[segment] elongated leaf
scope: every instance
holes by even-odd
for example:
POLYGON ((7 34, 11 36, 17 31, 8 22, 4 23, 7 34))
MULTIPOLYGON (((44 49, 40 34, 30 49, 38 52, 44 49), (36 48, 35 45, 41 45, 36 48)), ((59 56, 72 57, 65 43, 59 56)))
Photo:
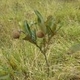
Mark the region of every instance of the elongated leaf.
POLYGON ((34 11, 37 16, 38 26, 39 24, 40 29, 46 33, 46 28, 44 20, 41 14, 36 10, 34 10, 34 11))
POLYGON ((52 28, 53 33, 55 33, 62 27, 63 23, 58 23, 60 24, 55 23, 52 28))
POLYGON ((38 20, 40 23, 44 23, 44 20, 42 16, 39 12, 40 11, 35 10, 34 11, 38 18, 38 20))
POLYGON ((50 35, 52 34, 52 31, 50 27, 46 27, 47 34, 50 35))
POLYGON ((48 33, 54 34, 56 31, 57 26, 56 25, 55 21, 52 15, 48 16, 46 23, 48 33))
POLYGON ((52 16, 51 14, 50 17, 49 15, 45 23, 46 27, 47 30, 46 30, 49 35, 53 33, 52 29, 54 24, 54 20, 52 16))
POLYGON ((27 21, 24 21, 24 29, 26 33, 30 36, 32 35, 30 28, 30 26, 29 26, 27 21))
POLYGON ((49 17, 48 15, 46 22, 45 23, 47 27, 52 27, 55 21, 54 20, 53 16, 51 14, 49 17))
POLYGON ((36 30, 35 30, 33 31, 32 32, 32 39, 35 44, 36 42, 36 38, 37 40, 36 34, 36 30))

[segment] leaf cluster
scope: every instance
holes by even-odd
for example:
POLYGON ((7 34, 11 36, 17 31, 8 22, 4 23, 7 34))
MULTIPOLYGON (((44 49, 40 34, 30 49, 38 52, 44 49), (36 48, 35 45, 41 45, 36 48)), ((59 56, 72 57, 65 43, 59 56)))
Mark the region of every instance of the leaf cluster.
MULTIPOLYGON (((23 23, 23 30, 20 32, 23 32, 26 36, 22 39, 25 40, 26 40, 37 45, 38 45, 38 41, 40 41, 39 39, 41 39, 41 42, 43 45, 45 41, 46 42, 45 45, 50 39, 51 38, 52 38, 62 26, 61 22, 59 26, 57 26, 58 22, 58 21, 55 20, 52 15, 49 15, 47 18, 47 20, 44 20, 43 16, 41 15, 39 11, 35 10, 34 11, 37 17, 37 22, 36 20, 33 24, 29 24, 27 20, 26 19, 23 23), (36 28, 37 24, 38 26, 38 31, 36 28), (35 25, 35 28, 33 28, 33 25, 35 25)), ((40 43, 40 45, 41 45, 41 44, 40 43)))

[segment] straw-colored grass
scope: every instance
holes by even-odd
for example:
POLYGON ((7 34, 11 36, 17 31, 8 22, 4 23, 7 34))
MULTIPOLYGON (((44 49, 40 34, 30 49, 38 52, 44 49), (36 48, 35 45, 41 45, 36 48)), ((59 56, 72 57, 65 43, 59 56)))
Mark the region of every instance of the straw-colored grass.
POLYGON ((68 49, 73 45, 77 43, 80 43, 80 1, 73 1, 67 2, 60 0, 20 0, 0 0, 0 80, 80 80, 80 51, 73 53, 68 49), (60 30, 54 37, 52 40, 52 45, 51 43, 47 53, 47 57, 49 62, 50 68, 50 75, 51 76, 47 77, 46 70, 46 66, 45 62, 44 57, 41 53, 36 46, 26 41, 20 40, 14 40, 12 37, 12 31, 15 29, 20 29, 19 22, 25 20, 25 19, 29 21, 34 21, 35 19, 34 9, 39 10, 40 12, 44 17, 45 20, 48 15, 53 15, 56 20, 60 20, 64 23, 62 28, 60 30), (69 53, 70 51, 70 54, 66 54, 69 53))

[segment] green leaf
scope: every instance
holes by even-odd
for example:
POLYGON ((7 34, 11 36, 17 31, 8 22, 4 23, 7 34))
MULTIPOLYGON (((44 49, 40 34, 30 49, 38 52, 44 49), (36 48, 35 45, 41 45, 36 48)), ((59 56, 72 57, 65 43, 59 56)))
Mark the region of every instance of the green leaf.
POLYGON ((26 33, 27 34, 30 36, 32 35, 30 27, 28 24, 28 23, 25 19, 24 24, 24 30, 26 33))
POLYGON ((47 34, 50 35, 52 34, 52 31, 50 27, 46 27, 47 34))
POLYGON ((57 26, 56 22, 53 17, 52 15, 51 15, 47 17, 47 21, 44 23, 46 24, 48 33, 52 35, 56 32, 57 26))
POLYGON ((62 28, 63 23, 61 23, 57 24, 56 21, 52 27, 53 34, 54 33, 56 33, 59 29, 60 31, 61 26, 62 28))
POLYGON ((46 29, 48 30, 46 30, 49 35, 53 33, 52 29, 54 25, 54 20, 51 14, 49 17, 48 15, 46 22, 45 21, 46 29))
POLYGON ((54 20, 53 16, 51 14, 49 17, 48 15, 46 22, 45 23, 47 27, 52 27, 53 26, 55 21, 54 20))
POLYGON ((37 18, 38 24, 41 30, 45 33, 46 33, 46 28, 44 20, 42 16, 39 11, 35 10, 34 11, 37 16, 37 18))
POLYGON ((32 31, 32 38, 33 42, 37 43, 36 42, 36 38, 37 40, 36 34, 36 30, 32 31))
POLYGON ((44 20, 42 16, 39 11, 35 10, 34 11, 38 18, 38 20, 40 23, 44 23, 44 20))

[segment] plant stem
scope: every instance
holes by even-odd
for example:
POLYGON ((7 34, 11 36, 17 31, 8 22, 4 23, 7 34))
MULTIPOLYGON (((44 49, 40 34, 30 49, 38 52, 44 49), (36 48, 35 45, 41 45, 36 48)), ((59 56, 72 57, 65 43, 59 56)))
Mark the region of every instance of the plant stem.
POLYGON ((48 60, 46 54, 43 53, 43 55, 44 55, 47 67, 47 76, 49 76, 49 70, 50 72, 49 68, 49 65, 48 60))
POLYGON ((47 76, 49 76, 49 70, 50 72, 48 60, 46 55, 46 51, 43 51, 40 46, 39 47, 36 43, 36 45, 44 56, 46 62, 47 70, 47 76))

